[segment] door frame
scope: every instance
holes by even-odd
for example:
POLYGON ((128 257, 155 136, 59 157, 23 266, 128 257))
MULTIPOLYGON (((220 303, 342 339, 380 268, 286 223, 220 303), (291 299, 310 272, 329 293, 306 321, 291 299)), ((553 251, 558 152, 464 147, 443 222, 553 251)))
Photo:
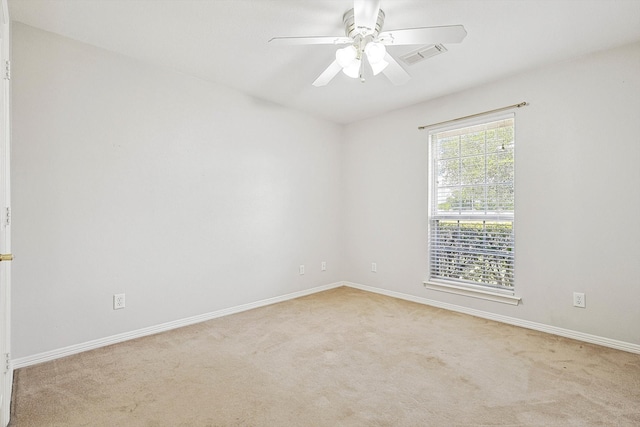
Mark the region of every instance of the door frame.
MULTIPOLYGON (((7 0, 1 0, 0 15, 0 70, 2 75, 0 79, 2 87, 0 91, 1 96, 0 101, 0 211, 0 254, 11 254, 11 231, 10 202, 11 198, 10 171, 11 109, 10 76, 10 20, 7 0)), ((6 427, 10 421, 11 398, 13 379, 13 369, 10 356, 11 334, 11 262, 0 262, 0 400, 0 426, 6 427)))

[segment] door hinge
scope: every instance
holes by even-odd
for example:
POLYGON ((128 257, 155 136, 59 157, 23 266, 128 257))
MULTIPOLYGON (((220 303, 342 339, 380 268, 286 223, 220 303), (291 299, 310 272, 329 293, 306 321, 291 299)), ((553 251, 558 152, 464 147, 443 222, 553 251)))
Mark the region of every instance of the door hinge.
POLYGON ((6 372, 10 371, 11 365, 10 353, 5 353, 5 372, 6 372))
POLYGON ((6 60, 5 63, 4 75, 4 79, 9 80, 10 80, 11 76, 11 62, 8 60, 6 60))
POLYGON ((5 226, 9 226, 11 223, 11 209, 10 207, 6 207, 5 214, 4 224, 5 226))

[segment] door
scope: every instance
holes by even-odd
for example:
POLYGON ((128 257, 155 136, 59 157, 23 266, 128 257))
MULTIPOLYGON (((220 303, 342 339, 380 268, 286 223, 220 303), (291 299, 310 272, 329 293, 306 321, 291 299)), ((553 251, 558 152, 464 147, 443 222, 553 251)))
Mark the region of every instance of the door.
POLYGON ((10 362, 10 308, 11 258, 10 189, 10 66, 9 58, 10 46, 9 18, 7 0, 1 0, 0 19, 0 71, 2 76, 1 80, 0 101, 0 426, 6 427, 9 421, 13 372, 10 362))

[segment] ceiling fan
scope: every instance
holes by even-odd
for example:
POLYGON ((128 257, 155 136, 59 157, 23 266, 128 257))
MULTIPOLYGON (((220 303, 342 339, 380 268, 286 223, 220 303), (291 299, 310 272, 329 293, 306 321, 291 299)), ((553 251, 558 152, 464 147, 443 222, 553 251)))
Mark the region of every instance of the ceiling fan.
POLYGON ((385 14, 380 7, 380 0, 354 0, 354 7, 343 14, 343 21, 345 28, 345 36, 313 36, 291 37, 273 37, 269 42, 273 44, 290 45, 319 45, 326 44, 347 46, 337 50, 335 59, 328 67, 312 84, 317 87, 327 85, 341 70, 349 77, 358 78, 364 83, 365 56, 374 76, 381 72, 394 84, 398 85, 406 83, 410 79, 409 75, 387 51, 386 46, 439 44, 440 43, 460 43, 466 36, 467 32, 462 25, 456 25, 402 29, 389 31, 381 31, 384 23, 385 14))

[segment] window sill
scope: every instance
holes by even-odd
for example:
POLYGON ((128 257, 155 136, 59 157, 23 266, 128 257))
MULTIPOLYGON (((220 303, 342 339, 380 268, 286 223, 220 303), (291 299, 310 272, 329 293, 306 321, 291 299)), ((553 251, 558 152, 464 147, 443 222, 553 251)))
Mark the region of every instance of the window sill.
POLYGON ((445 283, 427 281, 423 282, 426 289, 444 292, 492 301, 514 305, 518 305, 521 299, 521 298, 506 292, 495 291, 480 289, 470 286, 462 286, 445 283))

